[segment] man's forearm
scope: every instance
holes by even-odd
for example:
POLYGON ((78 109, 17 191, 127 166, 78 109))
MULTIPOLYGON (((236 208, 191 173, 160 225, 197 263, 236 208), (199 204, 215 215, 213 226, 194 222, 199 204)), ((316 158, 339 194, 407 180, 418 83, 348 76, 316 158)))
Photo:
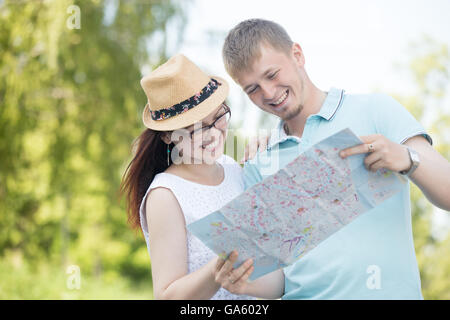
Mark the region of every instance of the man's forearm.
POLYGON ((431 203, 440 208, 445 210, 450 211, 450 162, 448 161, 428 144, 423 142, 421 138, 416 139, 412 138, 405 143, 419 154, 420 164, 410 177, 411 181, 417 185, 431 203))

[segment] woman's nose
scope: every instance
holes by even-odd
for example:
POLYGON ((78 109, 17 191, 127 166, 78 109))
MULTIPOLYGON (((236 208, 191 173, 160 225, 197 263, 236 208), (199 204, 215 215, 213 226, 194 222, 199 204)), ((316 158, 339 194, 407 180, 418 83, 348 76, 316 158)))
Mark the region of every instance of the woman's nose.
POLYGON ((207 131, 206 136, 203 137, 209 140, 214 140, 218 139, 223 132, 225 130, 216 127, 215 125, 208 130, 207 131))

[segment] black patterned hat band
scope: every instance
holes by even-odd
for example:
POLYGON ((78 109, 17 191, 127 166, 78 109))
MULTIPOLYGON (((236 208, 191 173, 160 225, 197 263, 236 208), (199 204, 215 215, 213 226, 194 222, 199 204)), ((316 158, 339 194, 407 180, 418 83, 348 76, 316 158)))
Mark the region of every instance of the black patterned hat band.
POLYGON ((156 110, 151 111, 151 115, 152 119, 156 121, 161 120, 167 119, 174 116, 185 112, 193 108, 201 103, 214 93, 221 83, 211 77, 211 81, 200 91, 193 96, 177 104, 167 108, 156 110))

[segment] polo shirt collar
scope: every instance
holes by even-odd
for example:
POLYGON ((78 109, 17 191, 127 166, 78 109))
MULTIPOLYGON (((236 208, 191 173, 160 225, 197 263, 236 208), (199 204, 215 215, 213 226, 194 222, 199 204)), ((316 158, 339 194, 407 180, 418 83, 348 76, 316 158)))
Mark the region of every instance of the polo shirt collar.
MULTIPOLYGON (((316 115, 319 116, 328 121, 332 119, 341 105, 343 101, 344 93, 345 91, 343 89, 339 89, 332 87, 328 92, 327 96, 320 110, 316 115)), ((268 148, 269 149, 273 148, 274 146, 287 140, 292 140, 300 143, 300 137, 287 135, 284 129, 284 121, 280 119, 277 126, 271 136, 269 141, 268 148)))
POLYGON ((329 121, 333 118, 341 104, 342 104, 345 91, 342 89, 331 88, 328 93, 326 98, 318 114, 316 115, 320 116, 326 120, 329 121))

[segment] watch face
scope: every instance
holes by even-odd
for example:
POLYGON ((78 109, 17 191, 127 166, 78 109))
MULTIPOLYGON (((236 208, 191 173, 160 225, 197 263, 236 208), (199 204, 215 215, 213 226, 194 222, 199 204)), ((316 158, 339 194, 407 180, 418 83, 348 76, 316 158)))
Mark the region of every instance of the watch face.
POLYGON ((419 158, 418 153, 413 150, 410 151, 411 159, 414 165, 418 165, 420 161, 419 158))
POLYGON ((407 147, 410 159, 411 159, 411 166, 409 169, 398 172, 403 175, 407 175, 408 176, 412 174, 419 165, 420 163, 420 161, 418 153, 414 150, 408 147, 407 147))

